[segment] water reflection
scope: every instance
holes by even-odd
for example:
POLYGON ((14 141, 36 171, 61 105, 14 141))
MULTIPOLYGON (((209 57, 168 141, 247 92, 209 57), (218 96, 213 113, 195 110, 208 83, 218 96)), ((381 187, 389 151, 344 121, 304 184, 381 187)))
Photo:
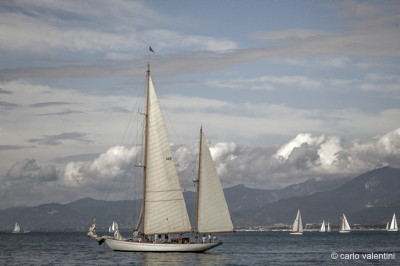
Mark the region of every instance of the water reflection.
POLYGON ((141 253, 141 260, 144 265, 180 265, 184 266, 189 265, 222 265, 227 264, 229 260, 229 256, 227 254, 207 253, 141 253))

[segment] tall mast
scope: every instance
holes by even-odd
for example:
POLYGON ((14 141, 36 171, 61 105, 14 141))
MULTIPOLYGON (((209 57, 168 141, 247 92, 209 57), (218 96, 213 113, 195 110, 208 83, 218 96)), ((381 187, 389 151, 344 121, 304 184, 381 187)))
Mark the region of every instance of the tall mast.
POLYGON ((200 130, 199 147, 199 153, 198 170, 198 174, 196 182, 197 195, 196 206, 196 226, 195 235, 197 236, 199 230, 198 225, 199 227, 199 207, 200 187, 199 185, 201 173, 201 166, 202 160, 201 162, 202 146, 202 126, 200 130))
POLYGON ((142 220, 142 233, 144 233, 144 227, 145 213, 145 209, 146 203, 145 205, 146 195, 146 182, 147 174, 146 176, 147 170, 147 158, 148 130, 149 100, 149 96, 150 76, 150 66, 148 63, 148 68, 146 72, 147 85, 146 90, 146 105, 145 122, 144 153, 144 163, 143 182, 143 186, 142 207, 142 212, 141 216, 142 220))

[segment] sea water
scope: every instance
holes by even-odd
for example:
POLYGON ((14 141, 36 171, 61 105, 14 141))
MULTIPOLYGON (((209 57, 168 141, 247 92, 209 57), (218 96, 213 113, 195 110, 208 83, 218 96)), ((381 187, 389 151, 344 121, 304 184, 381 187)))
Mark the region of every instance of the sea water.
POLYGON ((400 265, 400 232, 372 231, 356 231, 346 234, 341 234, 337 232, 324 233, 316 232, 306 232, 301 236, 294 236, 286 232, 241 232, 219 235, 224 244, 204 253, 136 253, 114 252, 105 245, 99 245, 95 240, 87 238, 85 232, 34 232, 23 234, 0 233, 0 265, 6 265, 350 265, 400 265))

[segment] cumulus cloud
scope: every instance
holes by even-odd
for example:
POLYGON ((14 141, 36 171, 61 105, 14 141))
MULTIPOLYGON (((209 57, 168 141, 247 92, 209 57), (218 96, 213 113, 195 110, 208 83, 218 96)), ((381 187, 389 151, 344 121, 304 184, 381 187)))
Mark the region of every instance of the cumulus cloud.
POLYGON ((62 194, 60 188, 53 185, 57 184, 60 176, 60 169, 57 169, 55 165, 41 165, 34 159, 27 159, 14 163, 4 175, 0 175, 0 181, 2 185, 0 187, 0 209, 16 206, 31 206, 48 202, 61 200, 59 196, 65 195, 67 197, 71 195, 62 194))
MULTIPOLYGON (((319 180, 355 176, 369 170, 385 166, 400 167, 400 127, 383 135, 375 137, 369 140, 354 140, 346 144, 342 137, 331 135, 314 136, 310 134, 299 134, 287 143, 278 147, 251 147, 231 142, 217 142, 209 141, 210 148, 219 176, 224 187, 240 184, 244 184, 251 187, 270 189, 279 188, 304 181, 311 178, 318 178, 319 180)), ((0 189, 1 207, 20 205, 32 205, 42 203, 45 195, 47 201, 66 202, 89 196, 105 200, 110 194, 112 199, 122 199, 131 198, 133 189, 141 189, 142 167, 137 167, 142 161, 142 153, 138 147, 128 147, 119 145, 110 148, 92 160, 70 162, 57 168, 53 165, 41 166, 33 159, 28 159, 15 163, 0 179, 3 185, 0 189)), ((191 145, 173 146, 174 157, 181 179, 181 183, 184 189, 193 189, 192 181, 197 175, 198 142, 191 145)))
POLYGON ((0 208, 23 205, 24 206, 30 206, 50 202, 70 202, 85 197, 92 197, 102 199, 125 199, 128 195, 132 195, 133 176, 142 170, 135 167, 135 162, 140 161, 139 155, 139 149, 120 146, 116 146, 109 149, 92 160, 88 161, 76 161, 67 163, 65 166, 47 165, 42 166, 33 159, 26 159, 15 163, 10 168, 0 179, 2 186, 0 186, 0 208), (112 196, 107 198, 111 190, 112 196))
POLYGON ((123 146, 116 146, 109 149, 104 153, 100 154, 95 160, 87 162, 71 162, 66 165, 62 179, 62 183, 67 186, 76 187, 89 184, 100 186, 104 186, 104 181, 112 180, 116 181, 120 180, 127 175, 127 170, 133 168, 131 164, 132 162, 136 161, 136 157, 140 151, 137 149, 129 149, 123 146))
MULTIPOLYGON (((344 139, 338 136, 330 135, 313 136, 312 134, 299 134, 289 142, 277 148, 255 148, 233 143, 217 143, 210 146, 215 163, 223 184, 227 186, 238 184, 246 184, 253 187, 262 187, 268 189, 277 188, 304 181, 311 178, 328 179, 355 176, 369 170, 385 166, 400 167, 400 128, 369 140, 355 140, 346 145, 344 139)), ((195 164, 187 159, 192 157, 188 149, 180 148, 180 152, 185 149, 185 156, 181 156, 186 167, 180 169, 184 176, 190 174, 189 169, 195 169, 195 164)))
POLYGON ((49 165, 42 167, 37 164, 36 160, 32 159, 25 159, 25 160, 15 163, 7 172, 5 176, 5 180, 11 182, 17 181, 18 182, 30 182, 34 183, 38 181, 39 182, 49 182, 58 180, 58 173, 55 165, 49 165))

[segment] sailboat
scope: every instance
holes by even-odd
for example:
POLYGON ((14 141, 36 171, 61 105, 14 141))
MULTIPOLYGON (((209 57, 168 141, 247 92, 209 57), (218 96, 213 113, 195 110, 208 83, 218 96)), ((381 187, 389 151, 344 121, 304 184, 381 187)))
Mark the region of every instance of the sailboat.
POLYGON ((327 224, 327 232, 331 232, 331 227, 329 221, 327 224))
POLYGON ((327 231, 324 219, 323 221, 320 229, 320 232, 326 232, 327 231))
POLYGON ((14 226, 14 230, 13 228, 12 233, 28 233, 31 231, 27 230, 21 230, 21 228, 19 224, 19 223, 16 222, 14 226))
POLYGON ((113 221, 111 226, 109 226, 109 232, 114 232, 118 229, 118 225, 116 221, 113 221))
POLYGON ((394 212, 389 228, 388 226, 387 231, 398 231, 398 227, 397 220, 394 212))
POLYGON ((143 197, 141 214, 132 238, 126 239, 119 235, 113 237, 96 235, 96 218, 88 231, 88 236, 97 240, 100 244, 104 242, 112 249, 116 251, 143 252, 202 252, 223 244, 215 237, 210 236, 215 233, 233 232, 234 230, 229 211, 217 173, 202 129, 200 133, 198 177, 194 181, 197 188, 197 203, 196 228, 192 229, 174 161, 166 128, 164 122, 155 90, 150 73, 150 66, 148 66, 147 75, 147 95, 145 121, 143 180, 143 197), (182 234, 192 234, 187 237, 182 234))
POLYGON ((296 235, 302 235, 303 233, 303 228, 302 223, 300 210, 298 210, 296 217, 293 224, 292 232, 289 234, 296 235))
POLYGON ((351 229, 344 213, 342 215, 340 228, 339 232, 342 233, 347 233, 351 232, 351 229))
POLYGON ((22 232, 19 224, 16 222, 13 230, 12 233, 21 233, 22 232))

